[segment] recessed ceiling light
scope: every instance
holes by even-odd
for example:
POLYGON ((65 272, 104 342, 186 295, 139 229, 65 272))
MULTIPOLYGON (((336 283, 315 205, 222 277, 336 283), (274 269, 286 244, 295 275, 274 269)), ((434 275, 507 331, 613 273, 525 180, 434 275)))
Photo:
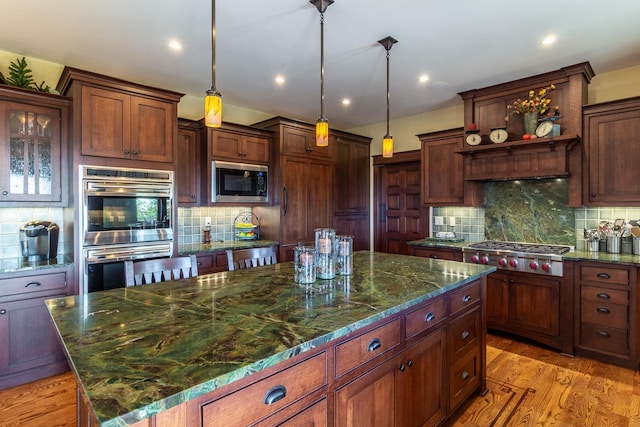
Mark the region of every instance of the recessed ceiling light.
POLYGON ((418 79, 420 83, 425 83, 430 80, 429 79, 428 75, 423 75, 419 76, 419 79, 418 79))
POLYGON ((549 35, 545 37, 542 42, 543 45, 550 45, 554 44, 557 40, 556 36, 554 35, 549 35))
POLYGON ((280 85, 282 85, 284 84, 286 80, 285 80, 284 76, 281 75, 277 75, 275 78, 275 82, 280 85))
POLYGON ((168 46, 172 49, 177 50, 181 50, 182 48, 182 44, 177 40, 174 39, 169 41, 168 46))
POLYGON ((349 98, 345 98, 342 100, 342 104, 346 106, 346 105, 350 105, 351 101, 349 98))

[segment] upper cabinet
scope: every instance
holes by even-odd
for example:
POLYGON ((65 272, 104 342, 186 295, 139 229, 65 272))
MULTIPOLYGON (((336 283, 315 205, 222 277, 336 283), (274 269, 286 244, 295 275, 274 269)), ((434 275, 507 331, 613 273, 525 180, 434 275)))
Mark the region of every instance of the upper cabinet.
POLYGON ((201 149, 200 144, 200 126, 197 122, 184 119, 178 119, 178 132, 177 141, 175 149, 175 178, 176 198, 179 206, 185 206, 187 207, 198 206, 200 202, 200 168, 198 164, 201 149))
POLYGON ((177 135, 177 106, 182 94, 140 85, 76 69, 65 67, 57 87, 58 92, 74 98, 74 143, 76 154, 82 157, 105 158, 125 160, 121 165, 135 165, 140 162, 152 162, 173 163, 173 145, 177 135))
POLYGON ((68 201, 66 187, 68 180, 67 152, 69 111, 71 103, 70 98, 6 86, 0 86, 0 170, 0 206, 66 206, 68 201))
POLYGON ((224 123, 222 128, 206 128, 209 143, 208 147, 211 160, 224 160, 236 162, 256 164, 267 164, 268 166, 271 141, 271 133, 246 126, 236 125, 228 123, 224 123))
POLYGON ((640 188, 638 184, 640 180, 640 152, 637 147, 640 142, 640 97, 626 99, 588 106, 584 108, 584 140, 585 162, 588 172, 584 178, 584 200, 586 206, 640 206, 640 188))
POLYGON ((463 170, 463 157, 458 154, 463 145, 463 130, 461 128, 417 135, 421 142, 422 170, 422 192, 421 197, 424 204, 431 206, 455 206, 459 205, 474 206, 481 204, 482 191, 480 186, 473 183, 464 181, 463 170))

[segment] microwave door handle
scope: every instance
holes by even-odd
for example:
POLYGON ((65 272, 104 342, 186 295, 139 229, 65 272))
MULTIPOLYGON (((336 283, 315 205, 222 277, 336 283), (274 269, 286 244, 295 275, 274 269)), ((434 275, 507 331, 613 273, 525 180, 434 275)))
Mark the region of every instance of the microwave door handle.
POLYGON ((286 186, 283 186, 284 203, 283 204, 283 216, 286 216, 288 209, 288 198, 286 186))

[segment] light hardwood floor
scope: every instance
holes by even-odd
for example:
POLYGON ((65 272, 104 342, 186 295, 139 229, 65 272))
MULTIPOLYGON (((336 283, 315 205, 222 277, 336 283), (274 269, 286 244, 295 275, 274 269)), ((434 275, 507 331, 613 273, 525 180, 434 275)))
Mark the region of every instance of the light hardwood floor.
MULTIPOLYGON (((487 361, 489 393, 471 399, 448 425, 452 427, 552 426, 557 427, 575 426, 640 427, 640 374, 631 370, 579 357, 568 357, 551 350, 490 334, 488 334, 487 361)), ((34 427, 75 426, 75 383, 72 375, 68 373, 48 379, 0 391, 0 427, 9 426, 34 427)))

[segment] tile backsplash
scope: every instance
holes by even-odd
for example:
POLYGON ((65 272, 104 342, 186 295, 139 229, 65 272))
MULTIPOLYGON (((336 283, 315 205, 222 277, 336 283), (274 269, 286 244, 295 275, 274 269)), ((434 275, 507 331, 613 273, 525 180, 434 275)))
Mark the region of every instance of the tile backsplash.
POLYGON ((69 253, 73 253, 73 243, 64 237, 67 233, 62 232, 71 224, 65 224, 63 208, 45 208, 4 208, 0 209, 0 249, 2 258, 12 258, 22 256, 20 244, 20 228, 26 223, 33 220, 44 220, 54 222, 60 227, 60 231, 58 245, 58 254, 69 253))
POLYGON ((239 213, 251 212, 251 207, 196 207, 192 208, 178 207, 178 244, 197 243, 202 242, 203 230, 206 224, 206 217, 211 217, 211 237, 212 241, 221 240, 234 240, 234 220, 239 213))

